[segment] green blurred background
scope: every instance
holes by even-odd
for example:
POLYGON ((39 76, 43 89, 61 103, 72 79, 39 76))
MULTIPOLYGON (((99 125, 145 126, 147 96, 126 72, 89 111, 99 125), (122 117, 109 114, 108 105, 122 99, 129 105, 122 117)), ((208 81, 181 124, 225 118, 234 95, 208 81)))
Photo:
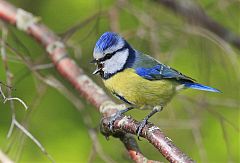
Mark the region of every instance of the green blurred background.
MULTIPOLYGON (((151 55, 165 63, 202 83, 220 89, 223 93, 218 94, 193 90, 187 90, 178 95, 161 113, 153 117, 151 121, 162 129, 167 136, 172 139, 177 146, 198 162, 240 162, 240 136, 239 132, 240 80, 240 51, 230 45, 209 32, 185 23, 183 19, 166 8, 151 1, 130 1, 124 6, 123 1, 77 0, 10 0, 8 1, 40 17, 42 22, 55 32, 64 38, 68 33, 68 29, 101 11, 103 14, 97 17, 84 26, 77 29, 74 33, 66 42, 69 48, 70 56, 75 59, 91 78, 103 87, 101 80, 90 73, 94 70, 94 65, 89 64, 95 43, 99 36, 106 31, 115 31, 122 35, 137 49, 151 55)), ((66 91, 62 93, 52 87, 47 85, 12 52, 7 51, 9 68, 13 75, 12 84, 16 90, 12 91, 12 95, 20 98, 25 101, 30 108, 26 112, 20 104, 15 103, 17 120, 23 123, 44 147, 56 162, 132 162, 120 140, 110 137, 109 142, 99 132, 99 122, 101 117, 97 110, 83 99, 77 93, 57 72, 53 67, 37 71, 45 78, 52 76, 60 81, 82 104, 80 112, 67 97, 66 91), (85 117, 90 117, 90 122, 86 125, 85 117), (96 139, 92 133, 97 133, 96 139), (93 145, 97 143, 97 148, 93 145)), ((4 104, 0 101, 0 148, 14 160, 18 162, 51 162, 30 139, 23 135, 19 129, 15 128, 11 137, 6 139, 11 122, 11 111, 9 103, 4 104)), ((240 34, 240 1, 234 0, 201 0, 197 1, 210 16, 233 32, 240 34)), ((37 44, 33 39, 11 26, 7 26, 8 30, 8 43, 27 58, 36 66, 51 63, 42 47, 37 44)), ((145 140, 137 142, 145 156, 154 160, 166 161, 152 145, 145 140)), ((141 120, 149 111, 133 110, 128 113, 136 119, 141 120)), ((1 59, 0 64, 0 80, 6 84, 6 73, 1 59)))

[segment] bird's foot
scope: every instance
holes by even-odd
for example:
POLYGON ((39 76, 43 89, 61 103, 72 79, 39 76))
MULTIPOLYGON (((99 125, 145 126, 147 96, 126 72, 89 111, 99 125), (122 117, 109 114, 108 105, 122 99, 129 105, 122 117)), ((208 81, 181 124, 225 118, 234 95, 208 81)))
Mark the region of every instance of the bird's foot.
POLYGON ((161 106, 155 106, 151 112, 144 118, 138 127, 136 131, 138 139, 139 141, 140 139, 140 134, 145 126, 148 122, 148 119, 154 115, 156 113, 160 111, 162 111, 163 107, 161 106))
POLYGON ((139 141, 140 139, 140 134, 145 126, 148 122, 148 120, 147 119, 143 119, 143 120, 139 125, 136 131, 138 139, 139 141))
POLYGON ((122 114, 124 114, 120 111, 119 111, 117 112, 116 113, 116 114, 112 116, 110 120, 109 121, 108 125, 110 129, 111 133, 113 130, 114 122, 115 122, 117 118, 121 117, 122 114))
POLYGON ((111 132, 113 131, 114 121, 115 123, 116 119, 122 116, 122 114, 132 109, 133 109, 133 107, 129 107, 123 110, 121 110, 115 113, 117 114, 113 115, 109 121, 108 125, 111 132))

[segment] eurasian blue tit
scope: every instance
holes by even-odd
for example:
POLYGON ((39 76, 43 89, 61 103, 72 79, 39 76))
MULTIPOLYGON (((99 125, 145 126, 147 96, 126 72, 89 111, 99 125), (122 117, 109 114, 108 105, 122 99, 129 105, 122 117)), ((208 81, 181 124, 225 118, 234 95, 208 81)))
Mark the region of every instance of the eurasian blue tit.
POLYGON ((189 88, 206 91, 215 92, 220 92, 219 90, 195 82, 195 80, 162 63, 147 55, 133 48, 124 38, 113 32, 105 32, 96 43, 93 54, 94 59, 91 63, 96 63, 97 68, 92 74, 100 74, 105 86, 110 90, 112 94, 129 105, 129 107, 124 110, 119 111, 116 115, 112 117, 110 124, 110 129, 118 116, 134 108, 145 109, 152 109, 151 113, 145 117, 138 127, 137 133, 138 137, 149 118, 157 112, 161 111, 177 92, 184 89, 189 88))

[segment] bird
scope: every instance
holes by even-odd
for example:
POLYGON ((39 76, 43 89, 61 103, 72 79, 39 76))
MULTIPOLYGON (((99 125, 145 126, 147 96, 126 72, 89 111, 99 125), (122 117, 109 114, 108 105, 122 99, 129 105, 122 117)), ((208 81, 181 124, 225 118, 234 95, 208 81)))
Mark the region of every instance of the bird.
POLYGON ((92 74, 99 74, 102 79, 105 86, 116 97, 126 103, 128 107, 117 112, 110 120, 109 125, 111 130, 116 119, 126 112, 135 108, 140 109, 148 109, 152 111, 142 120, 137 129, 136 132, 138 139, 144 127, 148 122, 149 118, 153 116, 154 114, 163 110, 163 109, 179 91, 189 88, 205 91, 214 92, 221 92, 220 90, 198 83, 193 79, 166 65, 150 56, 135 49, 122 37, 118 34, 114 32, 104 32, 97 41, 93 51, 93 59, 90 63, 95 63, 96 69, 92 74))

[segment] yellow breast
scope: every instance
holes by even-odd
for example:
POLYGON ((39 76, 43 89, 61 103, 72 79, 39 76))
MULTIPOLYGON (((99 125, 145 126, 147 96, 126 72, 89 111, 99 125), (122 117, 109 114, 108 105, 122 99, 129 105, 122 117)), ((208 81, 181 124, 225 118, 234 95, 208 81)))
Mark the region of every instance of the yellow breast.
POLYGON ((133 69, 128 68, 123 71, 118 73, 106 80, 103 80, 106 87, 112 92, 114 92, 122 96, 128 101, 133 104, 139 107, 148 106, 154 106, 159 105, 163 106, 167 104, 171 99, 175 93, 176 91, 176 83, 169 80, 155 80, 151 81, 143 78, 135 73, 135 70, 133 69))

